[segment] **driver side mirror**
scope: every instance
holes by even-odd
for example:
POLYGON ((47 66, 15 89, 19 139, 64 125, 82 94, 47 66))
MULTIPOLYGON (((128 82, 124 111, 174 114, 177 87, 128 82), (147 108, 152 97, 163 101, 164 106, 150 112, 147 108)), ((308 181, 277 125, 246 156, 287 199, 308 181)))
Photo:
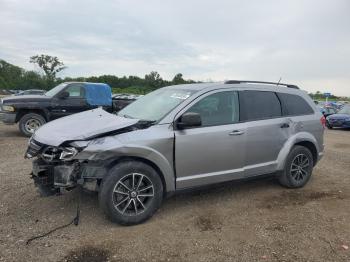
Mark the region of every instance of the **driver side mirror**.
POLYGON ((64 91, 60 93, 59 93, 57 97, 60 99, 65 99, 69 97, 70 96, 69 92, 65 91, 64 91))
POLYGON ((202 125, 200 113, 190 112, 186 112, 178 120, 176 125, 178 129, 183 129, 191 127, 198 127, 202 125))

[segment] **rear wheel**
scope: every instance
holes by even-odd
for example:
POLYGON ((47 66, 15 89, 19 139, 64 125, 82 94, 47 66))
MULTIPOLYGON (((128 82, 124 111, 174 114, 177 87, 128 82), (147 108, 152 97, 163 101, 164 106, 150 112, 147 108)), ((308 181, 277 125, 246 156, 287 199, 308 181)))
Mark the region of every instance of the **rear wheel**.
POLYGON ((99 195, 99 200, 100 206, 112 222, 124 225, 132 225, 142 223, 152 216, 160 206, 163 198, 163 189, 162 182, 157 172, 150 166, 144 163, 136 161, 129 161, 118 164, 110 170, 108 175, 104 178, 99 195))
POLYGON ((34 113, 30 113, 23 115, 19 122, 19 128, 22 134, 23 134, 26 136, 30 137, 38 128, 46 123, 46 121, 44 117, 38 114, 34 113))
POLYGON ((309 180, 311 176, 313 168, 313 159, 312 154, 308 148, 299 145, 293 147, 287 158, 284 171, 280 175, 278 178, 281 185, 290 188, 299 188, 304 186, 309 180))

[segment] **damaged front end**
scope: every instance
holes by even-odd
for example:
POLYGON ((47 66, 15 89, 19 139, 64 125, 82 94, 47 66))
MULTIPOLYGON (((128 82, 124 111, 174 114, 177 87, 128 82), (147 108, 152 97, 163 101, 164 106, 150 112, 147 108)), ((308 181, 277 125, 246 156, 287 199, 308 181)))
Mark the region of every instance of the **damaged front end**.
POLYGON ((102 178, 106 175, 110 162, 115 160, 117 156, 116 151, 110 152, 111 148, 122 148, 122 143, 117 139, 118 135, 142 129, 146 129, 151 126, 153 122, 127 118, 108 113, 101 109, 96 109, 76 114, 49 122, 37 130, 29 141, 28 147, 24 158, 33 159, 33 170, 31 174, 35 184, 39 189, 42 195, 50 195, 73 189, 78 185, 90 191, 98 191, 102 178), (109 143, 104 144, 108 139, 109 143))
POLYGON ((105 168, 97 163, 74 159, 74 158, 84 147, 84 143, 73 143, 75 147, 71 145, 63 146, 48 146, 32 139, 29 142, 28 148, 25 155, 25 158, 33 158, 33 167, 31 175, 35 185, 39 190, 42 196, 47 196, 61 193, 63 191, 68 191, 74 188, 79 184, 84 188, 91 191, 98 191, 98 184, 106 172, 105 168))

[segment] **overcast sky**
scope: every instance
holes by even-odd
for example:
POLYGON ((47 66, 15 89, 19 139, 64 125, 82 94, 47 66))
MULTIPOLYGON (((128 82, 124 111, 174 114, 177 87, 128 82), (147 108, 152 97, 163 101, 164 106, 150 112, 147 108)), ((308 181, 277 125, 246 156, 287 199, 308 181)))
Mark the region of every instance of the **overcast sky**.
POLYGON ((127 0, 121 1, 99 0, 0 0, 0 58, 30 70, 39 70, 34 65, 29 63, 29 57, 41 53, 57 56, 69 67, 59 76, 85 76, 106 74, 143 76, 153 70, 158 71, 163 78, 170 79, 177 73, 182 72, 185 79, 221 81, 227 79, 241 79, 275 81, 282 77, 282 82, 294 83, 309 91, 329 91, 338 95, 350 95, 350 0, 339 0, 243 1, 197 0, 127 0))

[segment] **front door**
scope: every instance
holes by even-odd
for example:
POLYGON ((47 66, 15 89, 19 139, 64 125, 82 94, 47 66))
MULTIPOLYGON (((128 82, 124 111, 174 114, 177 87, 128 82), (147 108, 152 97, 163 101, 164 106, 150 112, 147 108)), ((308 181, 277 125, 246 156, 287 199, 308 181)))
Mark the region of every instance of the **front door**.
POLYGON ((85 95, 85 89, 83 83, 71 83, 63 90, 60 92, 68 92, 69 96, 63 99, 59 98, 59 96, 53 98, 52 103, 52 108, 51 113, 52 119, 54 119, 65 116, 91 109, 91 107, 87 103, 85 95))
POLYGON ((175 151, 176 185, 178 189, 191 187, 215 183, 241 178, 244 174, 243 170, 245 153, 245 123, 239 123, 239 110, 238 93, 235 91, 217 91, 204 95, 190 104, 184 112, 195 112, 200 114, 202 121, 202 125, 198 127, 175 131, 175 151))

